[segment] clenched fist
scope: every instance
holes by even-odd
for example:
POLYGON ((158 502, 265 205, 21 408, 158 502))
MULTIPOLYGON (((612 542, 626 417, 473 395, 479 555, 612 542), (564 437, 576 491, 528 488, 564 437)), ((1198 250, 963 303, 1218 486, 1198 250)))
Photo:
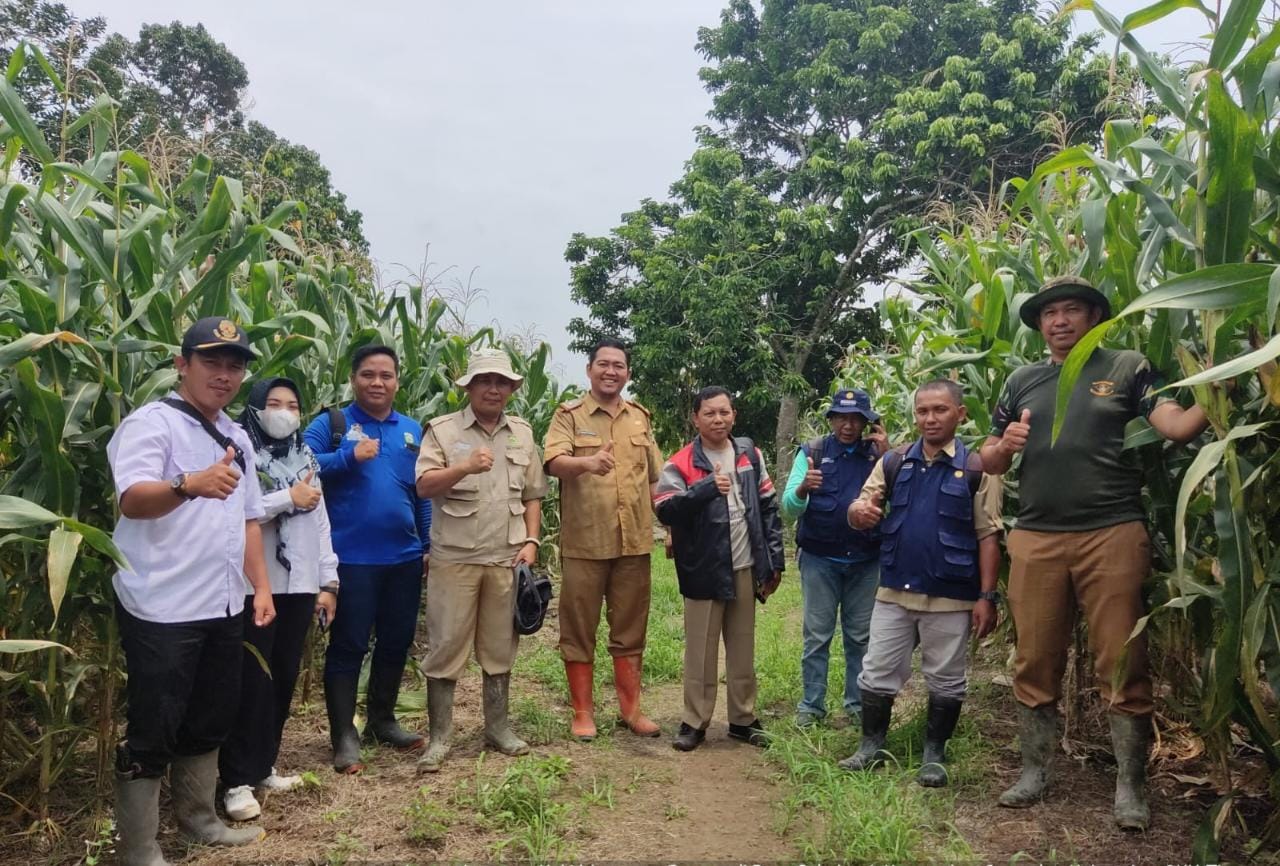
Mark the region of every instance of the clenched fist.
POLYGON ((201 471, 188 475, 184 490, 193 497, 198 497, 225 500, 234 492, 241 476, 239 470, 232 465, 235 459, 235 450, 228 446, 221 460, 201 471))
POLYGON ((313 469, 308 474, 306 478, 294 483, 289 490, 291 499, 295 508, 302 511, 310 511, 317 506, 321 498, 321 491, 313 485, 315 470, 313 469))
POLYGON ((590 457, 589 471, 593 474, 600 476, 606 475, 615 468, 616 460, 613 453, 614 441, 609 441, 600 450, 590 457))
POLYGON ((374 458, 379 454, 380 448, 380 440, 376 440, 371 438, 366 438, 359 441, 354 450, 354 456, 358 462, 364 462, 374 458))
POLYGON ((467 474, 482 474, 491 470, 494 464, 494 457, 491 449, 484 447, 474 449, 467 460, 464 465, 466 469, 467 474))
POLYGON ((803 479, 797 489, 798 494, 806 495, 810 492, 820 488, 823 482, 823 475, 821 471, 816 469, 813 458, 807 456, 807 470, 803 479))
POLYGON ((1011 422, 1006 428, 1000 442, 1002 450, 1011 455, 1023 451, 1027 443, 1030 430, 1030 420, 1031 414, 1029 409, 1023 409, 1019 421, 1011 422))
POLYGON ((720 494, 726 496, 730 493, 731 487, 731 479, 725 474, 721 465, 716 463, 714 473, 715 483, 720 494))

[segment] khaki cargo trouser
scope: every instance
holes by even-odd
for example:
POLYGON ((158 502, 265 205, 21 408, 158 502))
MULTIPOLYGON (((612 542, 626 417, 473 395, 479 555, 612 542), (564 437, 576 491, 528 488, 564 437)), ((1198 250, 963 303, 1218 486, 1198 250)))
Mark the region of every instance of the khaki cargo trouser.
POLYGON ((460 564, 432 561, 426 607, 429 648, 422 666, 423 675, 430 678, 457 680, 464 670, 473 646, 477 661, 484 672, 492 675, 510 673, 516 654, 519 639, 514 626, 514 575, 511 566, 460 564))
POLYGON ((1129 642, 1129 636, 1144 611, 1141 586, 1150 568, 1150 540, 1144 523, 1135 521, 1095 530, 1079 532, 1044 532, 1016 529, 1009 534, 1007 543, 1010 557, 1009 604, 1018 635, 1014 671, 1014 695, 1021 704, 1033 708, 1057 702, 1061 694, 1061 683, 1078 608, 1083 611, 1088 628, 1088 644, 1095 661, 1095 674, 1103 697, 1117 714, 1142 715, 1152 712, 1152 684, 1148 671, 1145 633, 1129 642))

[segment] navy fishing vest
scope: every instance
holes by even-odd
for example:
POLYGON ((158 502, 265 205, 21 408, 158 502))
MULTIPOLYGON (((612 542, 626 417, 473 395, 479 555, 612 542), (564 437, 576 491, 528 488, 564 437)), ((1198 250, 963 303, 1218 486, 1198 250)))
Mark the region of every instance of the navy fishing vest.
POLYGON ((823 474, 823 486, 809 492, 807 508, 798 519, 796 541, 801 550, 818 556, 863 561, 873 560, 879 552, 879 531, 875 529, 864 531, 851 528, 847 520, 847 508, 859 494, 877 459, 870 442, 862 440, 850 451, 831 434, 822 439, 817 453, 810 453, 813 441, 802 446, 802 458, 812 457, 815 465, 823 474))
POLYGON ((889 588, 966 601, 976 601, 979 593, 978 543, 973 520, 973 496, 966 472, 969 451, 956 439, 956 454, 948 461, 943 454, 931 464, 926 464, 922 450, 923 440, 919 440, 907 451, 889 497, 889 511, 881 526, 881 586, 889 588))

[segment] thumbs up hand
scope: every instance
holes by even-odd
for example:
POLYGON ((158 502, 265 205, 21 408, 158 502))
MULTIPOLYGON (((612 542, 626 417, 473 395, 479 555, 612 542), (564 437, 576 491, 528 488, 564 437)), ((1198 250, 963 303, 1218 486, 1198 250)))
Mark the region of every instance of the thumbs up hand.
POLYGON ((321 498, 321 491, 313 484, 315 473, 314 469, 308 473, 305 479, 295 482, 289 489, 290 496, 295 508, 302 511, 310 511, 317 506, 321 498))
POLYGON ((602 448, 589 458, 592 462, 590 465, 589 471, 596 475, 601 476, 606 475, 614 469, 616 464, 616 459, 614 455, 614 442, 611 440, 605 444, 602 448))
POLYGON ((1001 440, 1001 448, 1010 455, 1023 451, 1027 443, 1029 435, 1031 414, 1029 409, 1023 409, 1019 420, 1011 423, 1006 427, 1001 440))
POLYGON ((812 456, 806 457, 807 463, 807 469, 803 479, 797 489, 797 493, 802 496, 806 496, 810 492, 820 488, 823 482, 823 475, 821 471, 815 468, 815 464, 812 456))
POLYGON ((849 507, 847 517, 848 522, 851 527, 862 530, 870 529, 879 523, 883 517, 883 493, 879 492, 866 499, 861 498, 854 500, 849 507))
POLYGON ((722 465, 718 463, 714 467, 714 479, 718 490, 721 495, 729 495, 731 488, 731 479, 725 474, 722 465))
POLYGON ((186 492, 193 497, 208 498, 225 500, 234 492, 241 476, 234 463, 236 455, 234 448, 228 446, 223 456, 216 462, 204 470, 189 474, 185 486, 186 492))

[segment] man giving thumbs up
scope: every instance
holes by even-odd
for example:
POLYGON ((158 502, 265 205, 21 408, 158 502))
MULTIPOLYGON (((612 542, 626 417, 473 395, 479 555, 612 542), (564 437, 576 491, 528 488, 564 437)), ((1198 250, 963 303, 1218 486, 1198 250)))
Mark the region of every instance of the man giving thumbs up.
POLYGON ((794 459, 782 501, 783 512, 796 520, 803 602, 803 652, 801 662, 803 695, 797 708, 796 724, 809 727, 827 716, 826 691, 830 648, 839 614, 846 667, 843 709, 852 719, 860 716, 861 702, 857 681, 867 647, 871 612, 878 579, 879 536, 871 529, 875 523, 850 527, 844 514, 861 489, 877 459, 887 448, 887 440, 866 391, 840 388, 833 396, 827 412, 830 433, 804 443, 794 459))

